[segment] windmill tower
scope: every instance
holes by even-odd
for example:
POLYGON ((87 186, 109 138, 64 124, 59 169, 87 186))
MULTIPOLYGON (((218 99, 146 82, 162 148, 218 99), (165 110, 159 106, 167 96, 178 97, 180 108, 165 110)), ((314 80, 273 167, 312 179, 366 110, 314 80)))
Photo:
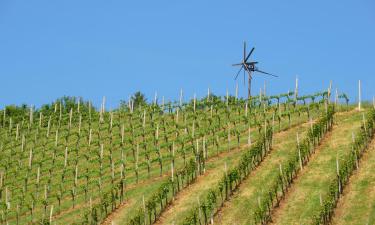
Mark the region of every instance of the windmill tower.
POLYGON ((252 74, 255 72, 261 73, 267 75, 275 77, 277 77, 278 76, 259 70, 255 65, 259 63, 254 61, 249 61, 249 59, 255 49, 254 47, 252 48, 248 54, 247 55, 246 48, 246 42, 244 42, 243 53, 243 59, 240 63, 234 64, 232 65, 235 66, 240 66, 240 68, 235 77, 235 81, 237 79, 242 70, 243 70, 243 75, 244 83, 245 85, 245 75, 247 72, 248 76, 248 99, 252 98, 251 97, 251 90, 252 74))

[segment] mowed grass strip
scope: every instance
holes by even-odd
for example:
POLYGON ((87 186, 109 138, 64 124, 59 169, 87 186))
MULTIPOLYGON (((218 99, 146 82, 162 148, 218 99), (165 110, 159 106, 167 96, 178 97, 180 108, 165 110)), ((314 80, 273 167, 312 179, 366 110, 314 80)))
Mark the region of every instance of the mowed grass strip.
POLYGON ((262 189, 271 184, 273 180, 277 179, 279 172, 279 164, 282 164, 287 161, 288 155, 295 151, 297 143, 296 137, 298 132, 301 139, 305 137, 307 131, 310 127, 310 123, 306 123, 300 126, 275 135, 274 136, 273 146, 271 152, 258 167, 250 174, 248 178, 244 180, 239 189, 217 214, 214 219, 215 224, 249 224, 253 223, 253 215, 258 203, 258 196, 262 196, 262 189))
POLYGON ((343 194, 339 201, 333 217, 332 224, 338 224, 336 225, 345 224, 349 225, 352 224, 375 224, 375 154, 375 140, 373 140, 368 150, 363 155, 359 165, 359 169, 356 171, 354 173, 350 179, 347 187, 345 187, 343 194))
POLYGON ((328 186, 333 178, 336 176, 336 157, 340 158, 346 155, 350 154, 352 137, 352 132, 355 132, 361 125, 362 113, 352 111, 350 112, 337 114, 335 120, 335 125, 332 131, 318 148, 316 154, 313 155, 310 161, 297 178, 278 208, 275 209, 272 216, 273 224, 308 224, 312 222, 312 218, 316 213, 320 205, 320 195, 324 196, 328 191, 328 186))
MULTIPOLYGON (((161 224, 172 224, 173 221, 183 220, 184 217, 195 203, 197 202, 197 196, 203 195, 221 179, 224 173, 224 166, 227 162, 227 170, 231 169, 240 158, 244 149, 247 147, 247 139, 247 135, 243 135, 241 138, 241 146, 237 147, 234 138, 233 139, 232 147, 233 149, 229 151, 225 150, 227 146, 223 145, 224 150, 221 150, 222 153, 217 156, 213 156, 217 153, 212 152, 213 157, 208 160, 206 166, 206 173, 198 178, 198 180, 192 185, 186 188, 179 193, 173 203, 162 216, 158 223, 161 224), (192 199, 184 197, 195 193, 200 194, 192 199), (174 216, 175 212, 174 208, 176 208, 182 213, 178 216, 174 216), (195 187, 197 188, 197 191, 192 191, 195 187), (186 205, 186 208, 181 206, 186 205), (180 219, 174 219, 178 217, 180 219)), ((150 183, 138 185, 127 191, 127 199, 126 203, 106 220, 103 224, 111 224, 112 220, 116 224, 126 224, 130 219, 142 205, 143 194, 146 200, 147 199, 152 196, 154 192, 158 189, 163 180, 164 179, 154 179, 155 183, 150 182, 150 183)), ((306 113, 300 116, 296 116, 292 118, 291 126, 294 127, 306 122, 308 119, 306 113)), ((285 130, 289 129, 289 121, 286 119, 281 122, 281 130, 285 130)), ((258 135, 258 130, 254 128, 251 136, 253 141, 257 139, 258 135)), ((314 117, 318 115, 320 112, 315 110, 311 112, 314 117)), ((280 131, 275 122, 275 132, 280 131)), ((167 169, 164 171, 170 171, 170 167, 167 164, 167 169)), ((213 149, 212 151, 217 151, 213 149)), ((170 174, 169 172, 165 174, 170 174)))

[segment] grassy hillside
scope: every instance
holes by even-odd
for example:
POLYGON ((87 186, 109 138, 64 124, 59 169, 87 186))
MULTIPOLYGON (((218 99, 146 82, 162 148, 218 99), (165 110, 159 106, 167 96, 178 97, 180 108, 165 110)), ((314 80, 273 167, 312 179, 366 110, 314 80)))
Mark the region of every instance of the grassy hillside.
MULTIPOLYGON (((329 181, 329 174, 334 174, 336 150, 344 157, 350 144, 351 130, 361 127, 362 113, 338 112, 352 110, 350 106, 329 103, 326 92, 308 96, 300 96, 296 102, 292 93, 268 97, 254 97, 250 104, 244 100, 229 96, 221 99, 215 96, 198 100, 194 99, 186 103, 138 104, 131 101, 114 110, 106 111, 104 102, 99 110, 81 99, 63 98, 37 109, 24 106, 19 107, 9 106, 1 111, 0 124, 0 222, 6 224, 112 224, 164 224, 209 223, 234 224, 232 223, 251 224, 258 212, 268 215, 262 208, 266 204, 265 193, 259 190, 271 188, 279 178, 280 167, 292 162, 299 166, 298 161, 293 162, 296 152, 296 134, 298 133, 302 148, 313 127, 317 139, 311 139, 324 142, 310 160, 309 152, 302 152, 305 169, 296 172, 296 182, 286 187, 285 198, 277 208, 271 200, 272 222, 283 221, 290 223, 307 220, 294 216, 301 204, 298 197, 294 198, 300 191, 313 194, 317 191, 324 196, 323 188, 329 181), (334 106, 337 113, 335 128, 326 136, 315 132, 320 122, 334 106), (323 171, 325 175, 319 175, 321 185, 314 185, 310 191, 303 181, 319 184, 310 178, 323 171), (296 209, 289 215, 289 204, 296 209), (320 157, 326 165, 320 164, 320 157)), ((313 195, 305 198, 301 213, 308 208, 313 213, 317 199, 313 195)), ((275 195, 279 196, 281 192, 278 188, 275 195)))

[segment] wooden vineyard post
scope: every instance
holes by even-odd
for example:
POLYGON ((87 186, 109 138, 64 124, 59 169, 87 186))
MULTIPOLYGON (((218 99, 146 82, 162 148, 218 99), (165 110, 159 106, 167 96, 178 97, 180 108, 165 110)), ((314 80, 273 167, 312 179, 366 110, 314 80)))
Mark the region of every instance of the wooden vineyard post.
MULTIPOLYGON (((275 112, 273 113, 272 122, 272 135, 274 135, 275 123, 275 112)), ((274 141, 273 137, 272 139, 271 146, 273 146, 274 141)))
POLYGON ((137 183, 138 185, 139 180, 138 167, 139 151, 139 145, 137 142, 136 151, 135 166, 136 184, 137 183))
POLYGON ((328 94, 327 99, 328 97, 327 101, 329 105, 331 102, 332 87, 332 81, 330 81, 330 84, 328 90, 328 94))
MULTIPOLYGON (((147 223, 147 214, 146 209, 145 198, 143 194, 142 199, 142 208, 144 215, 143 214, 144 218, 144 225, 148 224, 147 223)), ((151 220, 150 223, 151 225, 151 220)))
POLYGON ((229 93, 227 88, 226 93, 226 105, 228 108, 229 100, 229 93))
POLYGON ((55 206, 51 205, 50 212, 49 220, 49 224, 52 224, 53 211, 54 207, 55 206))
POLYGON ((227 138, 227 142, 228 143, 227 146, 228 144, 227 149, 228 153, 230 150, 230 140, 231 142, 230 130, 229 121, 228 124, 228 129, 227 138))
POLYGON ((352 133, 352 150, 355 156, 356 167, 358 170, 359 166, 359 161, 357 153, 354 149, 355 139, 355 135, 353 131, 352 133))
POLYGON ((236 82, 235 96, 235 99, 237 102, 238 98, 238 82, 236 82))
POLYGON ((338 158, 338 154, 337 152, 336 159, 336 169, 338 181, 338 191, 339 195, 338 193, 339 196, 341 192, 341 184, 340 175, 339 171, 340 173, 339 162, 338 158))
POLYGON ((157 105, 157 92, 155 90, 154 99, 154 105, 157 105))
POLYGON ((183 89, 181 89, 180 92, 180 97, 179 102, 180 108, 182 106, 183 98, 183 89))
POLYGON ((299 138, 299 134, 297 132, 297 145, 299 158, 299 162, 301 171, 303 170, 303 164, 301 156, 300 142, 299 138))

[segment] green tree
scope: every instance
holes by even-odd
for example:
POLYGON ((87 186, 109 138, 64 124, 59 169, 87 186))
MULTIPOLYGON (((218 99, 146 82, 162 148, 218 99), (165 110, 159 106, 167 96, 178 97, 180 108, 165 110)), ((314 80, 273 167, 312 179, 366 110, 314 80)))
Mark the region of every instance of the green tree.
POLYGON ((134 103, 134 108, 138 108, 136 107, 141 106, 147 105, 147 100, 144 94, 139 91, 138 91, 136 92, 135 92, 131 98, 131 99, 134 103))

